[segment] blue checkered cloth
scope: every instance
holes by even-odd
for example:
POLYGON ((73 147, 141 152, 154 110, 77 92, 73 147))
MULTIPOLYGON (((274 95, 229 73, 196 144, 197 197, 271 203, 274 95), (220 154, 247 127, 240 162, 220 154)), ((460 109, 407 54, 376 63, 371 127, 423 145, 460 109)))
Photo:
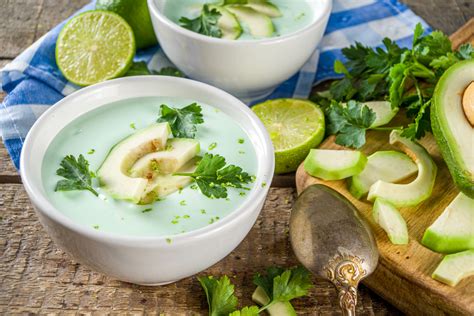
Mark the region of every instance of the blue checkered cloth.
MULTIPOLYGON (((428 25, 404 5, 395 0, 334 0, 332 12, 325 35, 320 45, 299 72, 278 87, 264 99, 285 98, 307 98, 313 85, 325 80, 339 77, 333 70, 334 60, 343 59, 341 49, 357 41, 369 46, 379 46, 384 36, 396 40, 399 45, 406 47, 410 45, 414 27, 419 21, 430 32, 428 25)), ((0 132, 4 143, 17 169, 23 142, 29 130, 39 116, 50 106, 80 88, 64 79, 55 62, 55 46, 57 37, 65 21, 46 34, 0 71, 0 90, 7 94, 0 108, 0 132)), ((150 69, 157 70, 172 65, 159 46, 137 52, 135 61, 146 61, 150 69)), ((79 12, 95 8, 93 2, 83 8, 79 12)), ((250 105, 264 100, 244 100, 250 105)))

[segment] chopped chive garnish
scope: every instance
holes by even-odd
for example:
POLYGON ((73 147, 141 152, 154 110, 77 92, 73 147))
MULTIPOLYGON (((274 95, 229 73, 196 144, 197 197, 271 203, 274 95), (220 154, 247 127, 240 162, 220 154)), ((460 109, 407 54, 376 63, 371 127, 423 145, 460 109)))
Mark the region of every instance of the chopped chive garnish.
POLYGON ((179 221, 175 219, 174 219, 170 222, 174 225, 175 225, 179 223, 179 221))
POLYGON ((239 150, 238 153, 241 154, 245 154, 245 151, 241 150, 239 150))
POLYGON ((93 228, 97 230, 99 229, 99 225, 93 225, 93 228))
POLYGON ((263 187, 261 188, 266 187, 267 183, 266 182, 262 182, 261 187, 263 187))
POLYGON ((136 129, 135 123, 130 123, 130 125, 129 125, 131 129, 135 129, 134 130, 136 129))
POLYGON ((184 200, 182 200, 178 203, 182 206, 185 206, 186 205, 186 201, 184 200))
POLYGON ((239 139, 238 140, 239 145, 240 144, 244 144, 245 140, 241 138, 239 139))
POLYGON ((150 212, 154 209, 150 208, 148 208, 143 210, 142 209, 142 213, 145 213, 150 212))
POLYGON ((187 215, 187 214, 182 217, 185 219, 189 219, 190 217, 190 215, 187 215))
POLYGON ((210 144, 208 148, 209 152, 210 151, 216 148, 217 147, 217 143, 215 142, 214 142, 210 144))
POLYGON ((206 214, 206 210, 204 209, 202 209, 200 210, 201 214, 206 214))
POLYGON ((169 244, 171 244, 172 240, 170 238, 166 238, 166 242, 169 244))
POLYGON ((241 196, 245 196, 246 194, 246 192, 239 192, 240 197, 241 196))
POLYGON ((91 149, 87 152, 87 154, 91 155, 95 153, 95 149, 91 149))

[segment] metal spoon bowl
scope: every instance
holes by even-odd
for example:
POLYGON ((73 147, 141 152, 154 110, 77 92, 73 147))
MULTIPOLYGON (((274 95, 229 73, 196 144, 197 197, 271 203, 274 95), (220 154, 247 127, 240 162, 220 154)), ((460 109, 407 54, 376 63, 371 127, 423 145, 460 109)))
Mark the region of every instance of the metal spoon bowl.
POLYGON ((379 256, 375 240, 367 222, 359 216, 358 211, 353 204, 338 192, 324 185, 317 184, 308 187, 298 198, 292 210, 290 221, 290 237, 293 250, 300 262, 313 273, 332 282, 339 292, 339 304, 344 315, 355 315, 355 309, 357 302, 357 287, 359 282, 373 272, 376 268, 379 256))

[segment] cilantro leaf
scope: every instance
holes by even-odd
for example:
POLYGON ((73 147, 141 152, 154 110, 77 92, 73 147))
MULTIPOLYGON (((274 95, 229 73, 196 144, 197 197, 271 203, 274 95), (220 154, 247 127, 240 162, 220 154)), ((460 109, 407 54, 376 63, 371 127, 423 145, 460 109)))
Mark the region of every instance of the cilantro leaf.
POLYGON ((365 142, 365 131, 370 128, 376 117, 376 115, 372 110, 362 103, 352 100, 351 100, 346 104, 339 103, 334 101, 326 111, 326 115, 328 119, 328 133, 336 135, 336 143, 343 146, 356 148, 360 148, 365 142))
POLYGON ((253 280, 254 284, 262 288, 270 299, 269 303, 261 309, 261 311, 265 309, 276 302, 286 302, 299 297, 307 295, 310 288, 313 286, 311 280, 309 271, 300 266, 286 270, 278 267, 272 267, 268 268, 266 274, 262 275, 258 273, 254 276, 253 280))
POLYGON ((64 178, 63 180, 59 180, 56 185, 55 191, 64 191, 83 190, 87 190, 97 196, 99 194, 92 188, 92 178, 96 177, 89 169, 89 162, 85 159, 82 153, 77 160, 73 155, 69 155, 63 158, 60 164, 60 168, 57 169, 56 174, 64 178))
MULTIPOLYGON (((223 276, 219 279, 216 279, 211 276, 206 277, 199 277, 198 279, 200 283, 206 294, 208 304, 209 308, 209 316, 227 316, 236 310, 238 301, 234 294, 234 285, 232 284, 227 276, 223 276)), ((244 315, 249 315, 247 314, 241 314, 244 315)))
POLYGON ((176 108, 172 108, 164 104, 160 108, 161 113, 157 121, 158 123, 163 122, 167 122, 169 123, 174 137, 181 138, 194 138, 197 131, 196 125, 204 123, 201 106, 196 103, 193 103, 181 109, 176 108))
POLYGON ((136 76, 147 75, 151 75, 151 73, 147 66, 146 62, 142 61, 138 62, 134 62, 125 75, 126 76, 136 76))
POLYGON ((207 36, 220 38, 222 36, 222 32, 218 25, 218 21, 221 15, 216 8, 210 9, 209 5, 205 4, 201 12, 201 15, 194 19, 190 19, 186 17, 181 17, 179 21, 181 26, 194 32, 202 34, 207 36))
POLYGON ((245 307, 241 310, 239 311, 235 311, 229 314, 229 316, 258 316, 259 314, 259 308, 256 306, 251 306, 249 307, 245 307))
POLYGON ((242 185, 252 181, 252 177, 247 173, 243 171, 240 167, 233 165, 226 165, 226 161, 223 156, 206 153, 193 173, 176 173, 173 175, 182 176, 188 176, 193 178, 201 191, 204 195, 210 198, 227 198, 227 188, 231 187, 241 189, 248 189, 242 185))

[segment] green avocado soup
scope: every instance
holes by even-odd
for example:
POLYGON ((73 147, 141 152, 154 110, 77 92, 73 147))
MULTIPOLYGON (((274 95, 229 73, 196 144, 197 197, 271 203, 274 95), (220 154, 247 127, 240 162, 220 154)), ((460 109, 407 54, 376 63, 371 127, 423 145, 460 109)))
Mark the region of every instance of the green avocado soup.
MULTIPOLYGON (((258 36, 252 35, 251 28, 254 21, 242 20, 237 17, 242 32, 236 40, 252 40, 270 37, 278 37, 297 32, 313 23, 315 18, 314 8, 316 5, 313 0, 271 0, 271 4, 277 7, 280 12, 280 16, 276 17, 270 17, 273 24, 273 31, 264 36, 258 36)), ((163 8, 163 12, 170 20, 179 25, 183 24, 179 21, 183 17, 190 19, 194 19, 200 16, 204 4, 219 5, 222 1, 204 0, 166 0, 163 8)), ((235 17, 235 12, 231 12, 235 17)), ((254 26, 261 27, 259 25, 254 26)))
MULTIPOLYGON (((196 101, 169 97, 148 97, 130 99, 112 103, 78 117, 59 132, 48 147, 42 163, 42 176, 44 188, 48 199, 58 210, 75 222, 100 231, 131 236, 170 236, 182 233, 189 232, 217 222, 237 209, 246 199, 251 190, 227 188, 228 198, 210 198, 204 195, 194 182, 175 192, 147 205, 140 205, 112 198, 106 190, 100 186, 98 179, 93 179, 93 188, 99 193, 98 197, 88 191, 55 191, 56 183, 63 178, 55 174, 65 156, 72 155, 78 157, 82 154, 89 162, 91 171, 97 172, 113 147, 123 139, 155 123, 160 113, 160 106, 164 104, 176 108, 182 108, 196 101)), ((202 108, 204 123, 197 126, 195 138, 200 144, 200 157, 208 153, 225 157, 227 164, 232 164, 240 167, 252 177, 257 173, 257 160, 254 148, 246 132, 230 116, 211 106, 197 102, 202 108)), ((254 182, 243 185, 252 190, 254 182)))

